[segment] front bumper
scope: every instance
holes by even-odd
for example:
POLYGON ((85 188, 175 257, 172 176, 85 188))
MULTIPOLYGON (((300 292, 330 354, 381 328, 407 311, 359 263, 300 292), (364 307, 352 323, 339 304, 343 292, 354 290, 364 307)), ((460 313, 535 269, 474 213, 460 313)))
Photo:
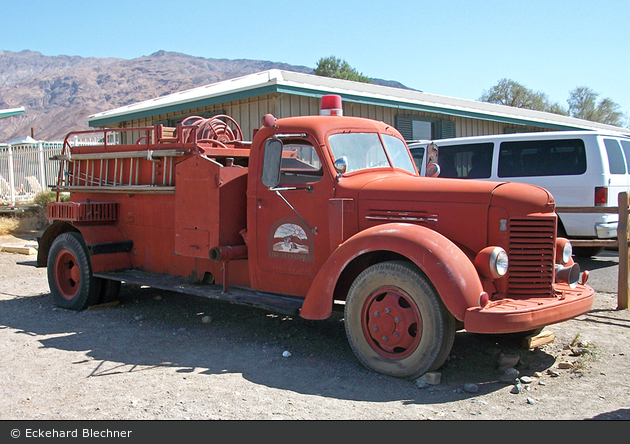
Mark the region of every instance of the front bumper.
POLYGON ((467 310, 464 321, 464 327, 468 332, 495 334, 521 332, 541 328, 545 326, 565 321, 586 313, 591 310, 594 300, 594 290, 588 285, 579 285, 573 290, 568 285, 557 284, 554 297, 542 297, 523 299, 504 299, 490 302, 486 307, 472 307, 467 310))

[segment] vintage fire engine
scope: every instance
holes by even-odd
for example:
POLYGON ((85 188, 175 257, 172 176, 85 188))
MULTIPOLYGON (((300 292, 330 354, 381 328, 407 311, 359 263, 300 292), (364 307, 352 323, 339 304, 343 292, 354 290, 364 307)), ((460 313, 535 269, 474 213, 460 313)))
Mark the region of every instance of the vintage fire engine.
POLYGON ((122 283, 142 285, 249 305, 313 320, 327 319, 334 310, 343 310, 347 337, 359 361, 376 372, 403 378, 415 378, 444 365, 458 329, 481 333, 531 332, 590 311, 595 291, 585 283, 589 274, 572 261, 570 242, 556 236, 555 200, 545 189, 523 184, 420 177, 403 138, 391 124, 341 115, 340 96, 322 97, 322 115, 276 119, 267 114, 250 142, 245 142, 239 125, 228 116, 190 117, 174 127, 155 126, 123 129, 99 129, 103 142, 101 146, 70 146, 75 132, 66 136, 56 192, 70 192, 70 201, 49 203, 47 211, 52 223, 40 238, 37 265, 46 268, 52 294, 57 305, 76 311, 116 298, 122 283), (108 136, 119 131, 122 144, 108 144, 108 136))

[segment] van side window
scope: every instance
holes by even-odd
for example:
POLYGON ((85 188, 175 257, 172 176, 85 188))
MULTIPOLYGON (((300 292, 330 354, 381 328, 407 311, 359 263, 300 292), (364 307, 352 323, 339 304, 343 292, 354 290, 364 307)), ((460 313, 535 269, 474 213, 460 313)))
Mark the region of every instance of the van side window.
POLYGON ((618 141, 614 139, 604 139, 604 142, 608 158, 609 168, 611 174, 626 174, 626 167, 623 154, 620 145, 618 141))
POLYGON ((439 177, 454 178, 489 178, 491 174, 493 147, 493 143, 478 143, 476 144, 470 144, 439 146, 439 150, 438 163, 440 167, 440 172, 439 177))
POLYGON ((508 142, 502 142, 500 147, 498 169, 498 177, 562 176, 583 174, 586 170, 586 157, 584 143, 582 139, 572 139, 568 140, 543 140, 508 142))
POLYGON ((299 141, 295 142, 288 140, 284 141, 283 154, 281 162, 280 181, 283 184, 298 184, 315 182, 321 179, 323 175, 323 169, 319 158, 313 146, 303 141, 299 141))
POLYGON ((630 141, 625 140, 621 140, 620 142, 622 147, 622 149, 625 155, 628 172, 629 174, 630 172, 630 141))

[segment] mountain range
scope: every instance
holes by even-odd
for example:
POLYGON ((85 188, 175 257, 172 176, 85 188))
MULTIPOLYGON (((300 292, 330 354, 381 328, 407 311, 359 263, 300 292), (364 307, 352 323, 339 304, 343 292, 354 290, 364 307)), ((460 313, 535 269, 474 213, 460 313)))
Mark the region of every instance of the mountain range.
MULTIPOLYGON (((0 109, 25 107, 24 114, 0 120, 0 143, 28 136, 41 140, 51 141, 62 140, 68 132, 88 129, 87 117, 92 114, 220 81, 270 69, 279 69, 314 74, 313 68, 277 62, 241 59, 236 60, 203 58, 175 52, 159 51, 147 56, 132 59, 67 56, 46 56, 38 52, 27 50, 16 52, 0 50, 0 109)), ((372 78, 372 83, 402 88, 407 88, 399 82, 372 78)))

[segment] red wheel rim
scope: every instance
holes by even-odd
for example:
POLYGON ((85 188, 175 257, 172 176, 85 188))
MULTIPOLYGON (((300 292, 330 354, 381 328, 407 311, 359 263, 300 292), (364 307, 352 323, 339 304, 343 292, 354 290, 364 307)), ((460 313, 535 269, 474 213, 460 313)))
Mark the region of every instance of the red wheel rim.
POLYGON ((368 297, 363 307, 362 314, 362 328, 365 336, 373 350, 380 355, 389 359, 402 359, 410 355, 419 344, 422 333, 422 322, 420 312, 412 298, 398 287, 380 287, 368 297))
POLYGON ((57 256, 55 264, 55 276, 58 290, 63 298, 69 300, 75 297, 78 291, 81 278, 81 272, 74 255, 70 251, 64 250, 57 256))

